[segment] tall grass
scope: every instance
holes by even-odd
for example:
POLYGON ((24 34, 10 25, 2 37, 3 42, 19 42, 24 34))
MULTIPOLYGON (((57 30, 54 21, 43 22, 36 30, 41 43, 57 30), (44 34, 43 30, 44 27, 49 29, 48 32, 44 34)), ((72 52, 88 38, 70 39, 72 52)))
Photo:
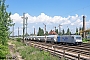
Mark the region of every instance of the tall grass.
POLYGON ((41 51, 38 49, 33 47, 27 46, 26 47, 23 43, 16 41, 12 43, 15 44, 17 49, 16 49, 21 55, 23 59, 28 60, 61 60, 59 58, 51 55, 50 54, 49 52, 41 51))
POLYGON ((83 37, 83 41, 82 39, 83 43, 88 43, 88 40, 84 38, 83 37))
POLYGON ((33 47, 25 46, 27 47, 22 48, 24 49, 20 48, 19 51, 21 53, 22 57, 23 58, 27 60, 58 60, 60 59, 49 54, 49 52, 41 51, 40 50, 33 47))

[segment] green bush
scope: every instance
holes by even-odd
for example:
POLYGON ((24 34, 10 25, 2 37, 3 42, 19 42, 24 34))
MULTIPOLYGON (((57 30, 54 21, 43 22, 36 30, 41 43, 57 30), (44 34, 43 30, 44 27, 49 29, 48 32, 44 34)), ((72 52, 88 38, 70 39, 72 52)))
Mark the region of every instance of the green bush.
POLYGON ((5 59, 7 54, 9 53, 8 46, 5 46, 0 44, 0 59, 5 59))
POLYGON ((19 42, 21 42, 21 38, 17 38, 15 39, 19 42))
POLYGON ((24 46, 26 45, 20 42, 14 41, 11 43, 16 45, 16 49, 18 47, 24 46))
POLYGON ((89 41, 85 38, 83 38, 83 42, 87 42, 89 41))
POLYGON ((39 49, 32 47, 28 46, 24 46, 24 48, 20 48, 18 49, 23 59, 28 60, 58 60, 60 59, 51 55, 50 54, 49 52, 41 51, 39 49))
POLYGON ((49 52, 41 51, 38 49, 33 47, 27 46, 20 42, 14 41, 13 44, 15 44, 17 48, 16 49, 20 54, 21 55, 23 59, 28 60, 58 60, 60 59, 51 55, 50 54, 49 52))

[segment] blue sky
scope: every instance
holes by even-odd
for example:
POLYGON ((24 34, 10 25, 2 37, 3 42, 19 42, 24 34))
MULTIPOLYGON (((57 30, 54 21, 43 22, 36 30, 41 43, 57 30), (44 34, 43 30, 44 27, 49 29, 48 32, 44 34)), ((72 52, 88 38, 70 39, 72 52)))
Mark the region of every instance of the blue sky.
MULTIPOLYGON (((8 6, 10 7, 6 10, 9 12, 12 12, 12 14, 11 18, 14 20, 15 24, 15 35, 17 35, 17 28, 19 27, 21 28, 20 33, 21 35, 22 33, 22 19, 20 17, 22 16, 23 12, 25 12, 27 17, 29 17, 28 22, 28 31, 29 35, 31 33, 33 33, 33 27, 37 28, 36 29, 36 33, 38 31, 38 27, 40 27, 44 29, 44 27, 43 23, 45 23, 47 26, 47 31, 50 31, 52 28, 53 30, 55 25, 58 29, 58 25, 61 24, 62 24, 61 30, 64 29, 66 30, 67 29, 67 25, 71 30, 73 32, 75 32, 75 28, 78 27, 82 26, 82 15, 85 15, 86 17, 86 28, 90 28, 89 26, 90 20, 90 12, 89 14, 90 8, 90 0, 25 0, 27 1, 23 0, 6 0, 6 4, 10 5, 8 6)), ((10 30, 12 31, 12 27, 10 30)))

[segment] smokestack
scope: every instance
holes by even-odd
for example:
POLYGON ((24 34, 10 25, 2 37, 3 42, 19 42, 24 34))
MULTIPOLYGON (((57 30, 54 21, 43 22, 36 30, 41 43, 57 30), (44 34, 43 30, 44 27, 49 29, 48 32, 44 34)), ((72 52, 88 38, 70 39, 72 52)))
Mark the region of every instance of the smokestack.
POLYGON ((35 34, 35 27, 34 29, 34 36, 35 34))
MULTIPOLYGON (((83 31, 85 31, 85 16, 83 16, 83 31)), ((85 32, 83 32, 83 38, 85 38, 85 32)))

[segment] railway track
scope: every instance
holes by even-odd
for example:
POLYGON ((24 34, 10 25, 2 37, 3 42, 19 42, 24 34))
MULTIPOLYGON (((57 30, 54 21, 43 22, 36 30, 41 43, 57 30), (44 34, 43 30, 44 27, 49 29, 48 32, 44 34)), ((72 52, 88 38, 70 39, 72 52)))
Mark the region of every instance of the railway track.
POLYGON ((90 57, 90 47, 82 46, 83 47, 79 46, 62 46, 64 47, 60 46, 55 46, 60 49, 61 49, 75 53, 80 53, 80 54, 88 57, 89 55, 90 57))
POLYGON ((35 47, 40 48, 42 50, 48 51, 52 54, 57 56, 61 58, 63 56, 69 60, 90 60, 90 50, 89 46, 90 46, 89 44, 83 44, 78 46, 74 46, 62 45, 53 44, 53 45, 48 43, 46 44, 42 42, 43 43, 39 42, 29 41, 29 45, 31 45, 35 47))

